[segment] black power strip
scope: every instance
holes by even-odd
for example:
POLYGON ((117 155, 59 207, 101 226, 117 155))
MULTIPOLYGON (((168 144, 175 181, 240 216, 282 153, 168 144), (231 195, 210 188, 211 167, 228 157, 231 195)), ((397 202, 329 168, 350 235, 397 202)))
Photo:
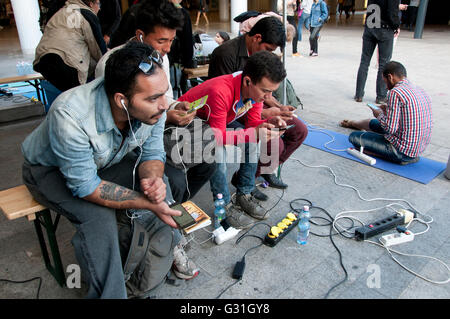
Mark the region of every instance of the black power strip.
POLYGON ((298 214, 290 212, 276 226, 272 226, 270 232, 265 236, 264 240, 264 244, 268 246, 273 247, 279 242, 299 223, 300 219, 298 214))
POLYGON ((405 217, 400 214, 396 214, 389 217, 378 220, 372 223, 366 225, 355 230, 355 236, 357 240, 365 240, 389 229, 395 228, 397 226, 405 223, 405 217))

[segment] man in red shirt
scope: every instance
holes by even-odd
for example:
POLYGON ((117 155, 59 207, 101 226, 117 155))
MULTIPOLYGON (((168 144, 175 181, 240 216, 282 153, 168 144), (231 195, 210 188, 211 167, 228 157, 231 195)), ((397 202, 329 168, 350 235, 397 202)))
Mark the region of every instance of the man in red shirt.
MULTIPOLYGON (((250 56, 260 51, 275 51, 279 46, 282 51, 286 41, 285 28, 278 18, 274 17, 267 17, 258 21, 248 33, 228 41, 216 48, 212 53, 209 68, 208 76, 211 78, 226 74, 230 74, 237 71, 242 70, 250 56)), ((274 172, 278 165, 283 164, 301 145, 306 138, 308 133, 307 126, 299 119, 294 115, 295 107, 288 105, 284 105, 275 98, 276 94, 265 99, 262 114, 262 118, 269 118, 275 116, 280 116, 290 126, 278 141, 272 141, 263 146, 267 148, 267 157, 262 155, 257 169, 256 178, 260 176, 269 183, 269 186, 281 189, 284 189, 288 187, 274 172), (273 156, 271 150, 274 149, 273 156)), ((252 195, 259 200, 268 200, 267 195, 260 191, 255 187, 252 195)), ((233 178, 231 183, 235 184, 235 178, 233 178)), ((278 90, 278 95, 281 90, 278 90)))
MULTIPOLYGON (((257 219, 266 219, 266 211, 254 200, 251 194, 255 186, 255 177, 258 161, 258 140, 265 140, 278 139, 283 132, 275 128, 285 127, 287 123, 278 116, 262 120, 261 113, 264 101, 271 97, 272 92, 276 90, 287 74, 281 61, 275 54, 265 51, 260 51, 249 58, 242 72, 225 75, 211 79, 193 88, 177 100, 193 102, 207 95, 207 104, 197 111, 197 116, 206 121, 214 131, 218 146, 216 150, 217 169, 210 180, 211 188, 214 198, 221 193, 227 205, 231 201, 227 180, 227 168, 224 149, 221 145, 238 145, 246 147, 244 151, 245 156, 236 175, 236 202, 244 212, 257 219), (243 128, 236 130, 227 130, 227 128, 243 128)), ((253 221, 241 214, 231 215, 227 214, 227 219, 234 227, 243 228, 250 226, 253 221)))

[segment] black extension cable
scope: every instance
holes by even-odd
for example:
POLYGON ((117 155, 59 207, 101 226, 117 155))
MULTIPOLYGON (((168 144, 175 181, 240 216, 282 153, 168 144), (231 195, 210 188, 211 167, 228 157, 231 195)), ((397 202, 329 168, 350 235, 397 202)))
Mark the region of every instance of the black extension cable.
POLYGON ((36 299, 39 299, 39 295, 42 283, 42 278, 40 277, 35 277, 30 279, 22 281, 16 281, 5 279, 0 279, 0 282, 4 282, 8 283, 19 284, 27 283, 35 280, 39 280, 39 283, 36 296, 36 299))
POLYGON ((301 209, 294 207, 293 203, 300 201, 304 201, 310 205, 310 209, 318 209, 325 213, 329 218, 318 216, 310 218, 310 223, 317 226, 330 226, 330 230, 328 235, 317 234, 312 232, 309 233, 314 236, 323 237, 329 237, 332 244, 338 253, 340 265, 344 272, 344 279, 339 282, 328 290, 328 291, 324 297, 324 299, 327 299, 331 292, 336 288, 348 280, 348 273, 343 263, 343 259, 342 254, 340 250, 337 246, 332 236, 339 234, 349 239, 356 237, 354 236, 347 236, 343 234, 343 233, 355 228, 354 222, 352 219, 348 218, 352 223, 350 227, 344 231, 338 232, 333 233, 333 226, 334 218, 324 208, 313 205, 311 201, 302 198, 298 198, 291 201, 290 204, 291 209, 296 212, 299 213, 301 209), (324 224, 318 224, 311 219, 322 219, 328 222, 324 224))

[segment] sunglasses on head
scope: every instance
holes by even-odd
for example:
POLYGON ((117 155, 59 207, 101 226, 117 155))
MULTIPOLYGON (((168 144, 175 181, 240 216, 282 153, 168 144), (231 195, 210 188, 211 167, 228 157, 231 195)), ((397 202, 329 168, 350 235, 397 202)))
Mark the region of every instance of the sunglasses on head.
POLYGON ((163 62, 161 56, 157 50, 154 50, 148 57, 148 61, 144 61, 140 62, 139 67, 139 68, 144 74, 148 75, 153 68, 153 63, 157 63, 161 68, 163 62))

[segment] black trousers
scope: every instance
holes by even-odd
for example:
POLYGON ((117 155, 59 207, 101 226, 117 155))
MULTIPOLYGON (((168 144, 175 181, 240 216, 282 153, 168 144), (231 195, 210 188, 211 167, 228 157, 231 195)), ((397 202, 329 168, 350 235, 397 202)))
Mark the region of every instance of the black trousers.
POLYGON ((310 39, 309 37, 310 45, 310 51, 312 51, 314 53, 318 53, 318 43, 319 33, 323 25, 321 25, 317 27, 310 27, 310 39))
POLYGON ((42 57, 37 65, 35 65, 34 69, 42 74, 44 78, 61 91, 65 91, 74 87, 80 85, 78 77, 78 72, 76 69, 66 65, 60 56, 52 53, 48 53, 42 57))
POLYGON ((297 21, 295 16, 287 16, 287 22, 294 26, 295 34, 295 35, 292 41, 293 54, 297 53, 298 38, 297 27, 297 21))
POLYGON ((165 175, 168 177, 173 198, 178 204, 186 201, 195 196, 205 183, 208 181, 215 171, 216 167, 216 162, 211 163, 202 163, 188 169, 186 174, 181 170, 173 167, 166 163, 165 166, 165 175))
POLYGON ((378 99, 385 99, 387 95, 387 88, 383 78, 383 69, 387 62, 389 62, 392 56, 394 35, 394 31, 390 29, 378 28, 368 28, 366 25, 362 39, 362 49, 360 65, 358 70, 355 97, 362 98, 365 92, 364 90, 371 58, 376 48, 378 47, 379 56, 376 86, 376 95, 378 99))

